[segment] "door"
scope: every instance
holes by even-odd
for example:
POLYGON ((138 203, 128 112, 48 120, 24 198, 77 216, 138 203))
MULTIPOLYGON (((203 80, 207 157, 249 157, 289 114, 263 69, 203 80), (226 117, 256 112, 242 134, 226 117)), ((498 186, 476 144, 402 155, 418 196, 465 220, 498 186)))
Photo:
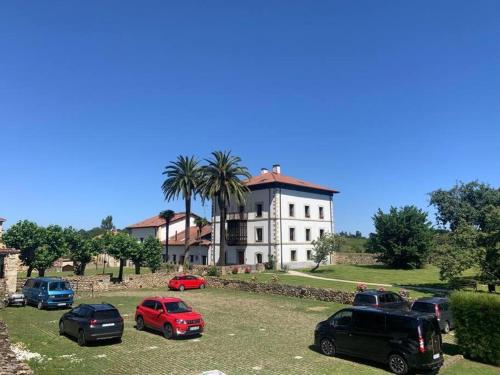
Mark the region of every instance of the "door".
POLYGON ((352 353, 354 350, 354 346, 352 337, 351 333, 352 317, 352 310, 342 310, 333 316, 330 322, 331 325, 330 330, 331 334, 334 338, 335 344, 339 352, 348 353, 352 353))
POLYGON ((149 327, 154 327, 155 303, 155 301, 151 300, 147 300, 145 301, 144 301, 141 307, 142 316, 144 321, 144 324, 149 327))
POLYGON ((203 265, 207 265, 207 256, 202 256, 202 263, 203 265))
POLYGON ((162 303, 158 302, 159 301, 154 301, 153 309, 151 317, 151 327, 155 329, 159 330, 162 328, 163 324, 163 317, 164 311, 162 303))
POLYGON ((197 278, 194 276, 193 276, 190 275, 185 277, 185 285, 186 289, 192 289, 197 287, 197 278))
POLYGON ((263 254, 260 253, 256 254, 257 260, 257 264, 261 264, 262 262, 262 255, 263 254))
POLYGON ((353 311, 353 321, 351 334, 353 349, 357 352, 353 354, 377 361, 385 361, 389 353, 389 339, 386 333, 386 318, 384 313, 380 313, 367 311, 353 311))
POLYGON ((183 255, 181 256, 180 257, 180 264, 183 265, 184 265, 185 261, 185 256, 183 255))
POLYGON ((238 250, 238 264, 241 265, 245 264, 245 251, 243 250, 238 250))
POLYGON ((79 327, 79 318, 81 317, 82 313, 82 307, 78 307, 70 311, 65 320, 64 323, 66 333, 76 337, 78 333, 79 327))

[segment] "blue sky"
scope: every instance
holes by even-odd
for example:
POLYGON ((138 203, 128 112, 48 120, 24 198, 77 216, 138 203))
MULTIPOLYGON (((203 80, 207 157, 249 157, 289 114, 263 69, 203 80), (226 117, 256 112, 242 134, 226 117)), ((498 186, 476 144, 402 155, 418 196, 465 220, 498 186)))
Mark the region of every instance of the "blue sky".
MULTIPOLYGON (((88 1, 4 2, 0 5, 0 213, 10 224, 26 218, 44 225, 52 223, 87 228, 98 225, 103 217, 111 213, 119 228, 153 215, 165 208, 183 210, 183 202, 165 203, 160 189, 163 167, 179 154, 194 154, 202 158, 217 149, 231 149, 255 175, 261 167, 281 162, 283 173, 341 190, 334 200, 337 230, 371 232, 371 217, 377 209, 412 204, 428 209, 428 191, 450 187, 457 181, 478 179, 496 186, 500 185, 500 2, 496 1, 341 1, 260 1, 244 2, 88 1)), ((195 212, 208 216, 211 210, 196 203, 195 212)))

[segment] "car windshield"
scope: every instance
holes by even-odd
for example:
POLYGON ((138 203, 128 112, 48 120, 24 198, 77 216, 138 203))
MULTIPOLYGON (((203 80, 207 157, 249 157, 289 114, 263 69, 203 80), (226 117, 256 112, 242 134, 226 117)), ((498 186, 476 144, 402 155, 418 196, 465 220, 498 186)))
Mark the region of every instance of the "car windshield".
POLYGON ((49 285, 49 290, 52 291, 60 291, 67 290, 71 289, 69 282, 65 281, 59 281, 55 282, 51 282, 49 285))
POLYGON ((171 302, 165 303, 165 305, 167 312, 172 313, 181 313, 190 311, 190 310, 186 304, 182 301, 177 301, 179 302, 171 302))
POLYGON ((433 304, 429 303, 417 302, 415 302, 412 307, 412 310, 415 311, 429 313, 433 313, 435 312, 435 308, 433 304))

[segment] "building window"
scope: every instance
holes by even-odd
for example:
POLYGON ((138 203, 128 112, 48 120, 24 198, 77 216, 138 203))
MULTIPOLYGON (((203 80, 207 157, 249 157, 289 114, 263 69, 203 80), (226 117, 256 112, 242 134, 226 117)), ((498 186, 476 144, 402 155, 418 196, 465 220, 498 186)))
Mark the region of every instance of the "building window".
POLYGON ((296 252, 297 254, 296 250, 291 250, 291 261, 296 261, 297 259, 296 254, 297 256, 296 252))
POLYGON ((256 256, 258 265, 259 264, 263 263, 262 262, 262 255, 261 253, 257 253, 256 256))
POLYGON ((311 240, 310 237, 311 231, 308 227, 305 231, 305 233, 306 241, 310 241, 311 240))
POLYGON ((319 207, 319 217, 320 219, 324 219, 324 209, 323 207, 319 207))
POLYGON ((262 217, 263 205, 261 203, 257 203, 259 204, 256 204, 256 217, 262 217))
POLYGON ((294 204, 289 204, 289 215, 290 217, 294 217, 294 204))
POLYGON ((304 213, 306 218, 310 218, 310 206, 306 205, 304 208, 304 213))
POLYGON ((194 255, 190 255, 190 263, 194 263, 194 255))
POLYGON ((172 260, 175 265, 176 262, 176 256, 174 253, 172 256, 172 260))
POLYGON ((263 228, 256 228, 256 242, 262 242, 263 240, 263 228))
POLYGON ((320 229, 319 234, 319 235, 321 239, 324 235, 324 229, 320 229))
POLYGON ((312 260, 312 250, 307 250, 307 260, 312 260))
POLYGON ((291 241, 295 241, 295 228, 289 228, 289 240, 291 241))

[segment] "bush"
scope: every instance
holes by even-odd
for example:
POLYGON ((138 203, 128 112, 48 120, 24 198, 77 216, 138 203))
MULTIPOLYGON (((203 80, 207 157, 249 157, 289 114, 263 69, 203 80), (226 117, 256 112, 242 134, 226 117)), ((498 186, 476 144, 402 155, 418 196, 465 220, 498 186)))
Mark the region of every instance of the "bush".
POLYGON ((231 274, 238 274, 238 267, 233 267, 231 272, 233 273, 231 274))
POLYGON ((271 253, 269 256, 269 261, 265 263, 264 264, 265 269, 268 270, 274 270, 275 268, 275 264, 274 257, 271 253))
POLYGON ((455 334, 458 344, 462 347, 464 354, 468 357, 496 365, 500 365, 500 296, 479 293, 463 292, 456 292, 451 295, 451 307, 454 319, 456 329, 455 334))
POLYGON ((207 276, 212 276, 216 277, 220 276, 220 274, 219 269, 215 266, 210 266, 207 270, 207 276))
POLYGON ((245 267, 244 273, 247 274, 251 273, 251 267, 247 266, 248 267, 245 267))
POLYGON ((365 291, 367 288, 366 284, 360 283, 356 285, 356 291, 361 292, 365 291))
POLYGON ((275 274, 273 274, 269 281, 269 283, 273 283, 274 284, 279 283, 279 276, 275 274))

